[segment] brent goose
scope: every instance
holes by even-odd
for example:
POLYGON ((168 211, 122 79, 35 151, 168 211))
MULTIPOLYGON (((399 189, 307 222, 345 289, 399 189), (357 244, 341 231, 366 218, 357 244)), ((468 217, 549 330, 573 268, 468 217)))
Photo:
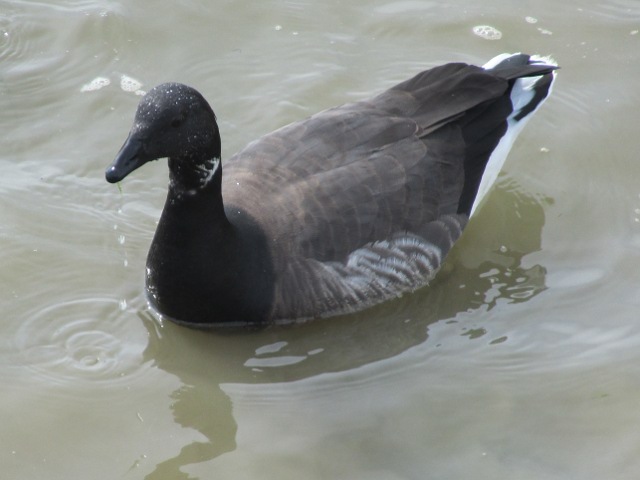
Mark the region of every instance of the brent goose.
POLYGON ((263 136, 229 159, 222 168, 220 135, 214 112, 199 91, 179 83, 166 83, 153 88, 141 99, 129 137, 105 174, 108 182, 117 182, 148 161, 168 157, 170 179, 167 199, 147 258, 146 287, 149 304, 161 315, 180 324, 197 328, 281 324, 355 312, 428 285, 489 187, 493 183, 519 130, 550 93, 557 66, 553 59, 521 54, 502 54, 480 67, 455 62, 427 70, 368 100, 332 108, 263 136))

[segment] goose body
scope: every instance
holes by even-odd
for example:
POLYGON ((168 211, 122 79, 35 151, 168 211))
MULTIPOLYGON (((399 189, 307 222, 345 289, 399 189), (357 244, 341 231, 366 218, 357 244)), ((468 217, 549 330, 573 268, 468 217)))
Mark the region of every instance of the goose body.
POLYGON ((282 128, 255 141, 222 164, 220 157, 220 137, 214 113, 200 92, 176 82, 155 87, 142 98, 129 137, 106 173, 107 181, 115 183, 149 160, 168 157, 170 177, 167 199, 147 258, 146 285, 149 304, 163 316, 180 324, 200 328, 286 323, 355 312, 425 286, 434 276, 481 199, 495 179, 516 134, 549 94, 557 66, 552 60, 520 54, 504 54, 482 67, 453 62, 421 73, 371 99, 333 108, 282 128))

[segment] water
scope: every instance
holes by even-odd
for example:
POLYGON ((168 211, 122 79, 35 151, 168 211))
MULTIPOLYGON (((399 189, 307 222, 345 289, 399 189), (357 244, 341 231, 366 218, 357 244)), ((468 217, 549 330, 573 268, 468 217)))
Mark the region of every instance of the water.
POLYGON ((8 0, 0 8, 0 168, 0 305, 0 380, 4 386, 1 398, 0 462, 5 478, 186 479, 230 478, 495 479, 638 478, 640 359, 638 276, 640 269, 640 173, 637 117, 640 64, 640 7, 635 0, 513 2, 490 0, 474 5, 462 1, 176 2, 162 6, 150 1, 35 2, 8 0), (103 173, 127 135, 139 97, 135 93, 170 79, 192 84, 211 101, 221 124, 224 158, 265 132, 330 106, 365 97, 430 66, 449 61, 484 62, 498 53, 519 50, 553 55, 562 66, 553 96, 524 130, 496 186, 430 288, 356 316, 249 334, 208 334, 156 322, 147 311, 141 292, 146 254, 166 192, 167 168, 161 162, 146 167, 122 183, 122 192, 104 181, 103 173))

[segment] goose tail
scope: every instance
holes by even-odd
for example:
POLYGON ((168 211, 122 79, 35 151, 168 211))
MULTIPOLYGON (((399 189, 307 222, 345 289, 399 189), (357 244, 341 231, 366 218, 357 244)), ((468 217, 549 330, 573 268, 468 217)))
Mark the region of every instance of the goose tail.
POLYGON ((496 179, 515 140, 528 121, 550 94, 552 89, 558 67, 557 62, 548 56, 530 55, 517 53, 515 54, 501 54, 492 59, 484 65, 483 69, 510 81, 511 85, 510 96, 512 110, 506 120, 507 126, 506 131, 491 154, 483 173, 470 213, 472 215, 496 179))

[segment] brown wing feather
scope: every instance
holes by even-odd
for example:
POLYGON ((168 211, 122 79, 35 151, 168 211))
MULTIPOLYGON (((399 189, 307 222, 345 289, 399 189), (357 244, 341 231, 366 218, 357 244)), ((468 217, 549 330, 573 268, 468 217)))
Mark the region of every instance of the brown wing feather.
POLYGON ((442 259, 461 233, 466 217, 456 215, 464 186, 466 149, 462 120, 467 111, 503 95, 509 87, 508 81, 494 76, 479 68, 460 64, 451 64, 424 72, 368 101, 354 103, 331 109, 280 129, 252 143, 224 164, 223 195, 227 209, 240 208, 259 221, 271 243, 275 270, 280 272, 273 315, 301 318, 317 314, 349 311, 350 305, 370 303, 425 284, 439 267, 442 259), (412 234, 429 241, 413 244, 412 234), (378 259, 370 267, 367 263, 369 254, 378 259))

